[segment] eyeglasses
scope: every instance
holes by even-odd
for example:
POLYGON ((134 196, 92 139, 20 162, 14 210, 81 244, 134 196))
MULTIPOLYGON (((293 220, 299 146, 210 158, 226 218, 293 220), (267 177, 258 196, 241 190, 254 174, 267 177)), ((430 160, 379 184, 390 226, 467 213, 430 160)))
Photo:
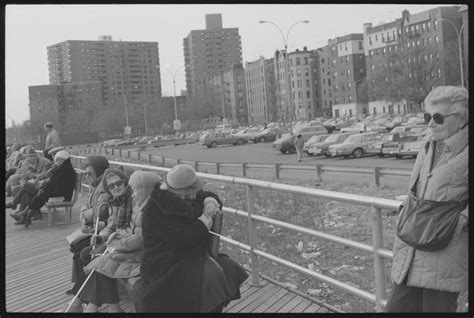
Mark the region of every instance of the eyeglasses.
POLYGON ((441 125, 444 123, 444 118, 457 114, 458 113, 450 113, 445 115, 439 114, 441 113, 436 113, 432 115, 429 113, 424 113, 424 119, 427 124, 431 121, 432 117, 436 124, 441 125))
POLYGON ((113 189, 121 187, 124 184, 122 180, 120 180, 114 183, 111 183, 107 186, 109 190, 115 190, 113 189))

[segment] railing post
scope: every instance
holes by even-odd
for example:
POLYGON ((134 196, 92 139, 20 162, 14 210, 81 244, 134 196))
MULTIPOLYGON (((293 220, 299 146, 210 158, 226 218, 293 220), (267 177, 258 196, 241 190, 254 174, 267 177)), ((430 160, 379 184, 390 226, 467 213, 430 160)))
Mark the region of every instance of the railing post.
POLYGON ((148 162, 151 163, 152 161, 152 154, 148 154, 148 162))
POLYGON ((218 174, 219 176, 220 172, 220 163, 218 162, 216 162, 216 174, 218 174))
POLYGON ((166 158, 164 156, 160 158, 162 159, 162 167, 165 167, 166 158))
POLYGON ((247 185, 246 184, 247 207, 248 216, 249 236, 250 251, 252 276, 250 284, 254 286, 260 286, 260 280, 258 264, 258 258, 256 254, 255 256, 254 250, 256 246, 256 231, 254 223, 251 217, 255 210, 255 190, 253 186, 247 185))
POLYGON ((385 281, 384 264, 384 260, 382 256, 378 255, 377 251, 383 248, 383 226, 382 221, 381 208, 376 208, 373 204, 371 208, 372 212, 372 228, 373 244, 374 264, 375 286, 376 304, 376 308, 377 312, 383 312, 384 309, 381 303, 385 296, 385 281))
POLYGON ((380 187, 380 167, 374 167, 374 177, 375 185, 378 187, 380 187))
POLYGON ((243 177, 246 177, 247 163, 242 163, 242 173, 243 177))
POLYGON ((322 182, 322 176, 321 172, 322 172, 321 166, 323 165, 320 164, 316 164, 316 174, 317 182, 322 182))
POLYGON ((121 159, 122 155, 122 151, 123 150, 119 149, 119 156, 121 159))
POLYGON ((89 156, 91 153, 91 149, 92 148, 88 147, 88 152, 89 156))
POLYGON ((140 161, 141 161, 141 153, 139 152, 137 152, 137 160, 140 161))
POLYGON ((177 158, 179 159, 176 159, 176 165, 179 165, 181 163, 181 159, 177 158))
POLYGON ((194 164, 196 173, 197 172, 198 172, 199 165, 199 161, 195 161, 194 164))
POLYGON ((131 151, 127 150, 127 157, 129 160, 130 156, 130 152, 131 151))
POLYGON ((114 156, 114 152, 115 152, 113 147, 111 151, 112 156, 114 156))
POLYGON ((275 165, 275 175, 276 179, 279 179, 280 177, 280 165, 281 164, 277 163, 275 165))

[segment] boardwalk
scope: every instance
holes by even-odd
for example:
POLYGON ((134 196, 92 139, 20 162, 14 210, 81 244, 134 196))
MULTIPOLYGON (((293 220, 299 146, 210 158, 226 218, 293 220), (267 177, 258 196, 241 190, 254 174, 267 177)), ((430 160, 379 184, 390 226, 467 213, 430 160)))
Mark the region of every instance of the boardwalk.
MULTIPOLYGON (((16 226, 13 219, 7 215, 13 211, 7 209, 6 218, 6 288, 5 292, 7 312, 57 312, 65 309, 65 305, 72 297, 64 292, 70 288, 72 256, 65 238, 78 226, 78 202, 73 213, 73 224, 64 224, 64 213, 55 214, 54 221, 58 223, 50 227, 47 226, 46 216, 42 221, 35 221, 27 230, 22 226, 16 226)), ((225 312, 297 312, 301 313, 328 312, 326 308, 322 307, 303 297, 262 279, 262 286, 258 287, 252 286, 247 282, 241 288, 242 298, 233 302, 225 308, 225 312)), ((133 303, 121 287, 120 294, 122 308, 127 312, 134 312, 133 303)))

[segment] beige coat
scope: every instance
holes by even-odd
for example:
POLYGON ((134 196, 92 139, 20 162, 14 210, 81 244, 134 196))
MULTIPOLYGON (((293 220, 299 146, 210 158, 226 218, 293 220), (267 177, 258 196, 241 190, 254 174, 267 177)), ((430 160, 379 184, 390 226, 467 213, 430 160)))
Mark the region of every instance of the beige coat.
MULTIPOLYGON (((391 275, 392 280, 400 285, 408 274, 407 286, 411 286, 451 292, 461 292, 467 289, 468 277, 468 207, 462 212, 452 240, 447 247, 439 251, 431 252, 416 250, 396 237, 393 249, 394 256, 391 275)), ((425 183, 421 185, 422 193, 417 195, 427 200, 442 201, 462 201, 468 199, 468 125, 464 129, 447 139, 445 147, 436 165, 432 169, 425 183)), ((412 189, 423 165, 431 163, 431 158, 427 158, 425 147, 422 147, 415 163, 410 180, 409 189, 412 189)))

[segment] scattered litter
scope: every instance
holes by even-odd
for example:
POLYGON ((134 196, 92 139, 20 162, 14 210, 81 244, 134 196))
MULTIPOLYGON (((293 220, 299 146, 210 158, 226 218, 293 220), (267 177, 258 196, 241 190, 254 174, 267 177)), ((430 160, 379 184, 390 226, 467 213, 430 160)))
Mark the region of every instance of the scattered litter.
POLYGON ((320 256, 322 254, 319 252, 314 252, 310 253, 302 253, 301 256, 306 260, 312 259, 320 256))
POLYGON ((290 283, 286 282, 288 283, 282 283, 281 286, 285 288, 293 289, 297 289, 297 285, 290 283))
POLYGON ((302 253, 303 251, 304 245, 302 241, 299 241, 296 247, 297 249, 297 251, 298 253, 302 253))
POLYGON ((311 296, 316 296, 316 297, 321 295, 322 294, 322 290, 320 289, 308 289, 306 293, 311 296))

